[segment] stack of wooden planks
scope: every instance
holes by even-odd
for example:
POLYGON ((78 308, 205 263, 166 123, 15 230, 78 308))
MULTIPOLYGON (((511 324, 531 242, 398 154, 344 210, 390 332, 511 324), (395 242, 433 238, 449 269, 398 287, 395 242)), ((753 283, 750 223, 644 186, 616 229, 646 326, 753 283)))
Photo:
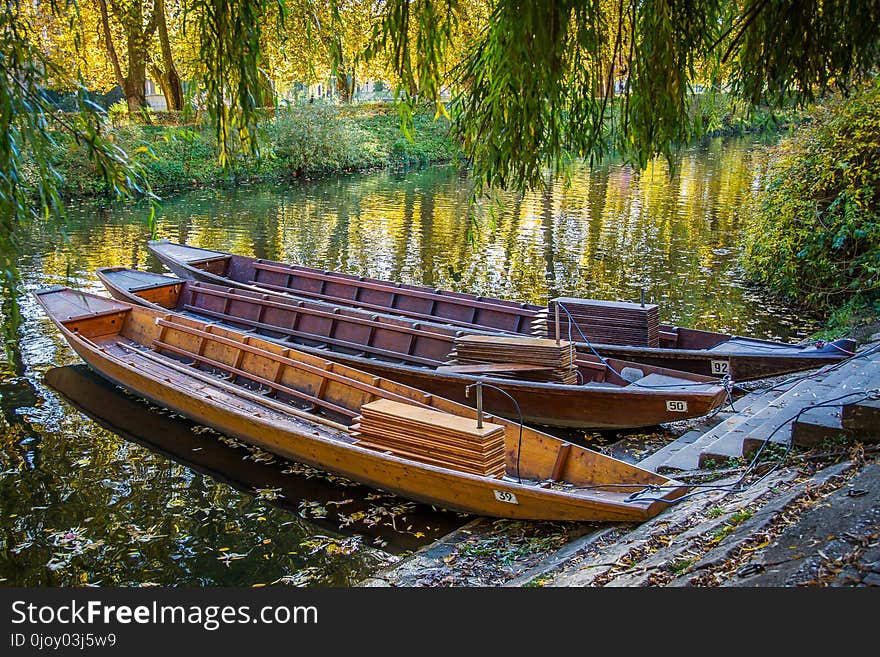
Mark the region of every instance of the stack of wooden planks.
MULTIPOLYGON (((591 342, 602 344, 625 345, 655 347, 659 347, 659 312, 658 305, 565 297, 560 297, 550 301, 550 314, 555 314, 555 303, 562 303, 559 313, 560 327, 560 336, 567 339, 570 333, 572 341, 582 341, 581 333, 591 342), (569 314, 575 325, 570 327, 569 314)), ((551 337, 555 337, 555 328, 550 328, 551 337)))
POLYGON ((501 425, 486 423, 478 429, 476 420, 385 399, 363 404, 355 423, 351 428, 351 436, 357 439, 358 445, 428 464, 483 476, 502 477, 505 473, 505 428, 501 425))
MULTIPOLYGON (((465 335, 454 338, 454 349, 450 355, 458 363, 458 368, 472 366, 484 365, 487 369, 486 373, 500 374, 504 371, 499 369, 499 365, 508 365, 510 373, 520 379, 535 381, 552 382, 574 385, 578 383, 577 371, 574 360, 576 354, 572 344, 567 341, 557 341, 550 339, 515 336, 485 335, 465 335)), ((480 373, 470 369, 470 373, 480 373)))

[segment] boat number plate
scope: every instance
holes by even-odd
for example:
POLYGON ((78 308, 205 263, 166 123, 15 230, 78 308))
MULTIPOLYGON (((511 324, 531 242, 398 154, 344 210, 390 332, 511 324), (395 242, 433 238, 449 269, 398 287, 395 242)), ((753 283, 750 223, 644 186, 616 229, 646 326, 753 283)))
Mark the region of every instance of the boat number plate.
POLYGON ((507 503, 514 504, 518 504, 517 498, 515 494, 507 491, 493 490, 494 495, 496 500, 507 503))
POLYGON ((673 412, 687 412, 688 408, 688 404, 686 401, 676 400, 666 400, 666 406, 667 410, 673 412))
POLYGON ((729 374, 730 369, 729 366, 729 361, 725 360, 711 360, 711 373, 714 375, 724 375, 729 374))

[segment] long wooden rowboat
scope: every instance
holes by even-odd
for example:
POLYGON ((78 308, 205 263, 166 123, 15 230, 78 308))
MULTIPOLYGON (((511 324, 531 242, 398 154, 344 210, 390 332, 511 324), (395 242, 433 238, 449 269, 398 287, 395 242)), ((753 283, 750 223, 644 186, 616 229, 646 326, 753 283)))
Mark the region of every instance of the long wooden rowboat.
MULTIPOLYGON (((482 515, 513 518, 591 521, 640 521, 654 516, 685 491, 682 485, 657 474, 494 416, 486 416, 484 429, 477 429, 477 412, 460 404, 247 334, 167 312, 163 312, 57 286, 36 292, 37 299, 74 351, 100 375, 138 395, 193 420, 285 457, 344 475, 356 481, 434 505, 482 515), (502 452, 504 471, 493 476, 472 474, 456 459, 435 463, 402 454, 392 447, 381 452, 353 436, 352 426, 359 422, 363 433, 367 408, 379 404, 406 409, 400 417, 410 422, 431 414, 441 418, 440 426, 461 429, 460 436, 503 432, 502 452)), ((414 431, 409 437, 416 440, 423 434, 414 431)))
POLYGON ((466 394, 466 387, 482 379, 503 391, 487 387, 484 392, 485 407, 516 420, 520 416, 505 392, 514 398, 526 422, 555 426, 602 428, 629 428, 654 425, 704 415, 727 401, 727 390, 708 377, 613 359, 602 362, 597 357, 580 355, 575 363, 581 383, 577 385, 523 379, 537 367, 510 363, 494 365, 448 365, 456 336, 467 331, 451 326, 416 321, 258 291, 168 277, 144 271, 120 268, 101 268, 96 273, 113 297, 127 302, 173 310, 235 328, 244 329, 301 350, 473 406, 475 396, 466 394))
MULTIPOLYGON (((149 248, 171 271, 184 278, 293 295, 298 297, 399 315, 412 319, 447 323, 458 327, 495 330, 541 336, 548 335, 548 308, 540 306, 361 277, 187 246, 160 240, 149 242, 149 248)), ((592 339, 592 346, 582 342, 577 345, 580 353, 592 353, 593 349, 606 356, 710 376, 728 375, 736 381, 744 381, 820 367, 846 358, 854 351, 855 343, 850 340, 793 344, 660 324, 657 344, 653 347, 635 343, 614 344, 592 339)), ((571 339, 580 340, 576 331, 571 339)))

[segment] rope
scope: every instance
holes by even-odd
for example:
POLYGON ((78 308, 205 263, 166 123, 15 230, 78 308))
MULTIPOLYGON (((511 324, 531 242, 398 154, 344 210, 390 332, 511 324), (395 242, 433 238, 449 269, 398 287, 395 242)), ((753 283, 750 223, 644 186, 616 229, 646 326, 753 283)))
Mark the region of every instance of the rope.
POLYGON ((777 426, 773 430, 764 440, 747 467, 736 481, 722 485, 700 484, 687 485, 692 489, 700 489, 672 500, 658 497, 654 498, 638 497, 642 491, 629 496, 625 501, 653 501, 662 502, 672 505, 693 497, 699 494, 719 490, 735 493, 741 492, 765 479, 773 472, 779 468, 794 446, 791 440, 787 445, 785 451, 771 468, 747 486, 743 486, 745 479, 758 465, 762 454, 774 435, 786 425, 796 423, 804 413, 815 408, 837 406, 842 406, 859 403, 868 399, 880 398, 880 389, 870 389, 868 390, 848 393, 810 405, 798 411, 793 418, 789 418, 777 426), (841 403, 842 399, 860 394, 860 398, 847 402, 841 403))
MULTIPOLYGON (((626 380, 595 348, 591 342, 584 334, 580 327, 575 321, 568 309, 561 303, 557 301, 557 305, 565 312, 569 319, 568 326, 568 341, 573 344, 572 335, 572 326, 576 328, 583 342, 601 362, 606 367, 621 379, 626 380)), ((732 380, 728 374, 723 377, 704 382, 691 382, 676 384, 667 384, 647 385, 636 382, 630 382, 630 385, 647 389, 662 389, 705 386, 715 383, 724 387, 728 390, 728 396, 730 396, 730 390, 729 386, 732 386, 732 380)))
POLYGON ((838 369, 848 363, 854 360, 867 357, 880 351, 880 343, 872 347, 831 365, 826 366, 815 371, 793 377, 788 378, 770 387, 758 390, 752 391, 756 394, 761 395, 789 384, 793 384, 830 373, 838 369))

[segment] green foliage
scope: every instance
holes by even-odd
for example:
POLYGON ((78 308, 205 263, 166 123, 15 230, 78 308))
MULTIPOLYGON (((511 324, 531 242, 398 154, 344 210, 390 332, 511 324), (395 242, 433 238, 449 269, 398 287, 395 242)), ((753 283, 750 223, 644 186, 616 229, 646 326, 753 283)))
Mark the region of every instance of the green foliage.
MULTIPOLYGON (((116 196, 127 197, 148 193, 137 157, 131 157, 102 132, 105 114, 88 100, 86 89, 70 78, 68 71, 50 60, 31 40, 34 29, 17 0, 2 0, 0 7, 0 285, 6 301, 2 329, 7 356, 13 361, 16 357, 8 352, 18 343, 19 310, 16 303, 19 282, 17 233, 21 224, 41 216, 60 225, 64 220, 64 208, 61 198, 62 178, 55 161, 59 142, 65 140, 90 162, 95 174, 116 196), (76 90, 76 113, 57 113, 44 90, 44 80, 70 80, 67 86, 76 90)), ((53 9, 62 12, 70 9, 64 2, 51 5, 53 9)))
MULTIPOLYGON (((414 138, 409 140, 400 135, 398 115, 393 107, 386 104, 353 106, 345 108, 317 104, 293 106, 264 117, 258 125, 257 136, 262 157, 237 160, 232 170, 218 164, 216 134, 211 125, 182 125, 179 113, 164 112, 161 117, 164 124, 141 125, 129 123, 104 128, 105 135, 126 152, 140 153, 143 159, 143 172, 153 189, 172 191, 194 186, 215 184, 233 177, 240 179, 276 178, 304 174, 447 161, 455 158, 460 151, 450 137, 448 122, 434 121, 429 113, 417 111, 413 118, 414 138)), ((63 139, 56 145, 53 162, 63 181, 62 191, 68 196, 89 196, 107 193, 109 188, 83 147, 75 141, 63 139)))
POLYGON ((127 102, 123 99, 112 104, 107 111, 107 115, 113 125, 121 125, 127 123, 129 119, 128 106, 127 102))
POLYGON ((779 294, 818 308, 832 309, 856 298, 871 304, 880 298, 880 125, 880 84, 879 80, 850 98, 840 99, 820 114, 814 124, 803 128, 771 150, 763 182, 755 200, 747 209, 748 220, 745 237, 744 265, 749 276, 779 294))
POLYGON ((831 87, 844 88, 875 69, 880 59, 880 1, 824 0, 747 0, 735 3, 706 0, 562 0, 538 3, 521 0, 493 0, 486 28, 475 35, 464 62, 448 75, 450 27, 470 0, 386 0, 379 46, 370 53, 387 55, 410 98, 417 93, 422 102, 434 100, 445 86, 457 91, 453 115, 467 156, 473 161, 475 178, 484 186, 536 187, 545 185, 547 174, 564 173, 574 158, 602 159, 614 150, 643 168, 655 154, 672 160, 678 147, 707 131, 704 113, 695 109, 706 100, 694 90, 729 91, 749 104, 766 103, 780 108, 790 101, 803 103, 831 87))
POLYGON ((267 123, 265 132, 267 141, 273 155, 285 169, 296 172, 332 169, 361 168, 375 164, 382 159, 378 146, 352 117, 342 115, 332 106, 313 105, 278 111, 274 120, 267 123))
MULTIPOLYGON (((258 144, 256 140, 258 113, 265 85, 264 76, 260 69, 262 62, 262 20, 272 0, 193 0, 191 11, 196 15, 200 39, 200 57, 202 65, 199 76, 205 92, 205 101, 214 126, 221 166, 229 164, 232 153, 239 147, 247 154, 258 154, 258 144)), ((273 0, 278 9, 279 21, 284 19, 284 0, 273 0)))

